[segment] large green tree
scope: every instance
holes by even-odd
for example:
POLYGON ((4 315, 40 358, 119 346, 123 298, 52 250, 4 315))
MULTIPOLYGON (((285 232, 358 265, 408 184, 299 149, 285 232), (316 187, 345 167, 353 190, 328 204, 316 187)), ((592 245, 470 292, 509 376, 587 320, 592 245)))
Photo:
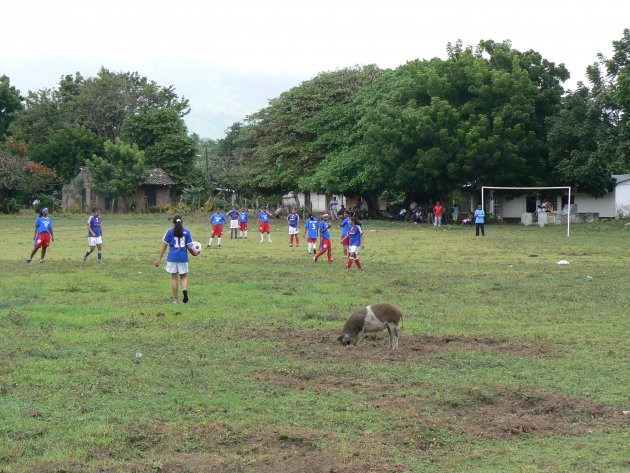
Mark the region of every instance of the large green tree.
POLYGON ((115 199, 120 196, 123 200, 123 207, 127 207, 129 198, 135 194, 139 185, 146 180, 144 153, 135 146, 130 145, 119 139, 114 142, 108 140, 104 144, 104 151, 102 156, 94 155, 87 163, 93 189, 111 198, 111 211, 115 209, 115 199))
POLYGON ((562 111, 549 121, 551 127, 549 132, 550 166, 555 177, 560 181, 571 185, 582 191, 599 197, 615 187, 611 175, 630 172, 630 119, 628 115, 630 111, 630 29, 625 29, 621 39, 613 42, 613 55, 609 59, 599 53, 597 62, 587 68, 588 85, 580 84, 575 92, 568 94, 565 98, 562 111))
POLYGON ((387 190, 400 191, 420 197, 438 196, 460 186, 499 185, 524 185, 544 182, 547 156, 545 119, 559 110, 562 93, 561 82, 569 77, 566 69, 544 60, 539 54, 531 51, 524 53, 514 50, 508 42, 500 43, 485 41, 475 50, 462 47, 461 43, 449 46, 449 56, 446 60, 436 59, 411 62, 385 74, 357 94, 352 104, 357 125, 351 145, 339 153, 331 153, 316 170, 315 177, 323 186, 338 174, 346 182, 352 182, 355 190, 374 194, 387 190))
POLYGON ((16 118, 23 106, 20 91, 10 84, 9 76, 3 75, 0 78, 0 142, 5 140, 8 134, 9 126, 16 118))
POLYGON ((352 118, 347 107, 356 92, 379 76, 381 71, 372 65, 322 73, 270 101, 269 106, 248 118, 244 125, 228 134, 225 140, 238 145, 232 149, 237 150, 239 157, 232 173, 246 177, 246 192, 257 194, 275 194, 306 189, 311 183, 300 179, 311 174, 328 153, 344 145, 348 131, 352 125, 352 118))
POLYGON ((103 151, 103 143, 97 135, 90 130, 82 126, 77 125, 73 126, 67 126, 57 132, 52 133, 45 144, 34 147, 30 154, 33 161, 42 163, 49 167, 55 169, 64 182, 69 182, 77 173, 79 168, 85 164, 94 154, 98 155, 102 155, 103 151))
POLYGON ((124 140, 130 143, 134 143, 145 152, 145 162, 147 166, 160 167, 180 186, 186 183, 193 174, 195 165, 194 161, 198 152, 196 140, 188 134, 184 121, 176 110, 168 108, 142 110, 126 119, 123 125, 122 135, 124 140))

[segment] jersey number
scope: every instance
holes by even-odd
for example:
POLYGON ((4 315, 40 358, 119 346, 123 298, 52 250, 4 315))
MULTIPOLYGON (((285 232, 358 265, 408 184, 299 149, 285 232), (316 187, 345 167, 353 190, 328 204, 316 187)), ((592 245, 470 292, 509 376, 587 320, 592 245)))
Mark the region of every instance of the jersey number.
POLYGON ((186 246, 184 237, 180 238, 175 237, 174 240, 175 240, 174 245, 175 248, 185 248, 186 246))

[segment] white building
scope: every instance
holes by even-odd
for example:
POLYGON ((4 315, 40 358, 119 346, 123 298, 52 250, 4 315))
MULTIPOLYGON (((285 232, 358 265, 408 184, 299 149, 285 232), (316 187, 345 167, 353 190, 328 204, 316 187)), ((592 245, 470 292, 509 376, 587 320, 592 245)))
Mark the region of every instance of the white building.
MULTIPOLYGON (((571 213, 599 214, 599 218, 617 218, 630 217, 630 173, 621 175, 613 175, 617 183, 612 191, 599 198, 592 197, 591 195, 578 192, 572 195, 573 205, 571 213)), ((495 192, 492 197, 488 196, 487 211, 503 218, 513 219, 520 218, 527 210, 527 197, 519 196, 512 199, 508 199, 495 192)), ((566 198, 559 195, 552 202, 555 213, 562 209, 566 214, 566 198)))

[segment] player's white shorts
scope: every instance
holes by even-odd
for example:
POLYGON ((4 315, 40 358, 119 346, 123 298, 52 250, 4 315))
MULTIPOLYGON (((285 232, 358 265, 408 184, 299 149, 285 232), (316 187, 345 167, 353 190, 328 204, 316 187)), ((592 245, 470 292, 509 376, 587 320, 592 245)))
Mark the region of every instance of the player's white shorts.
POLYGON ((188 272, 188 263, 167 262, 165 267, 165 271, 168 273, 173 274, 187 274, 188 272))
POLYGON ((297 227, 293 227, 289 226, 289 231, 288 229, 289 235, 295 235, 299 234, 299 228, 297 227))
POLYGON ((230 229, 239 229, 239 220, 230 220, 230 229))
POLYGON ((88 237, 88 243, 90 247, 94 247, 94 246, 102 244, 102 236, 97 236, 99 237, 88 237))
POLYGON ((357 256, 359 251, 360 245, 350 245, 348 248, 348 252, 351 253, 357 254, 357 256))

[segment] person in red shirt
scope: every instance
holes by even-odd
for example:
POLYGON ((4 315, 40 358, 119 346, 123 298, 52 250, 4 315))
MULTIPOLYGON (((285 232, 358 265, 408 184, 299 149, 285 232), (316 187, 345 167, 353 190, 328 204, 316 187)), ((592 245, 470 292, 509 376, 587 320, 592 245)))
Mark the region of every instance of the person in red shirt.
POLYGON ((434 216, 434 226, 441 226, 442 218, 442 217, 444 213, 444 208, 439 201, 438 201, 434 207, 433 210, 434 216))

